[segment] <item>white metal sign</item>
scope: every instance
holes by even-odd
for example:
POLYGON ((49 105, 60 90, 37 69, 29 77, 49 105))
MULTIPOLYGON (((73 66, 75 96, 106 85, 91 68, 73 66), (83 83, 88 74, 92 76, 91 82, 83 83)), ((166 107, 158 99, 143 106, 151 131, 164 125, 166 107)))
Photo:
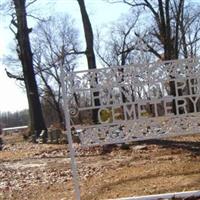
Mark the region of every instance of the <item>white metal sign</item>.
POLYGON ((80 135, 81 143, 86 146, 95 145, 100 145, 114 143, 126 143, 135 140, 170 136, 170 135, 195 133, 199 133, 200 123, 200 70, 199 59, 189 59, 185 60, 177 60, 147 64, 137 64, 133 65, 82 71, 65 73, 65 87, 67 87, 68 103, 70 110, 72 126, 77 129, 81 130, 80 135), (92 121, 92 113, 97 112, 98 123, 94 124, 92 121), (82 118, 82 121, 76 121, 74 116, 82 118))
POLYGON ((73 72, 66 72, 61 67, 61 78, 65 112, 66 126, 68 133, 68 137, 74 184, 75 185, 76 199, 80 199, 80 193, 78 183, 78 177, 71 132, 72 128, 78 130, 81 142, 81 144, 87 146, 117 143, 126 143, 137 140, 141 140, 178 135, 200 133, 200 61, 197 57, 193 59, 177 60, 144 64, 137 64, 126 66, 121 66, 73 72))

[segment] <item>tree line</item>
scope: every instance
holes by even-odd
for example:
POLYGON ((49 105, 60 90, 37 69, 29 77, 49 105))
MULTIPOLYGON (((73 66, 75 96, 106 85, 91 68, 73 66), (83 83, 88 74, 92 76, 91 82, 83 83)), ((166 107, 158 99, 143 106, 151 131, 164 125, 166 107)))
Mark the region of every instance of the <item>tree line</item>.
MULTIPOLYGON (((80 36, 79 31, 75 25, 73 16, 65 15, 54 15, 38 20, 36 25, 33 29, 28 27, 28 14, 29 9, 37 0, 10 0, 9 4, 4 5, 0 8, 9 10, 11 21, 9 25, 11 31, 13 32, 16 44, 15 48, 16 56, 13 56, 14 52, 6 58, 8 66, 16 66, 15 70, 8 68, 7 75, 20 81, 26 89, 29 107, 30 131, 38 137, 42 129, 47 131, 47 127, 53 122, 63 123, 64 119, 62 102, 61 85, 59 77, 61 64, 66 72, 73 71, 80 65, 80 59, 86 58, 88 70, 97 68, 96 60, 98 59, 102 66, 109 67, 117 65, 122 66, 137 62, 137 63, 150 62, 160 60, 166 60, 195 57, 199 55, 200 25, 200 13, 199 4, 186 0, 158 0, 154 1, 144 0, 107 0, 108 3, 123 3, 129 6, 129 11, 121 16, 117 22, 114 22, 108 26, 105 32, 99 30, 95 30, 95 35, 87 10, 87 5, 84 0, 76 0, 79 7, 82 20, 84 35, 84 40, 80 36)), ((169 82, 169 93, 175 96, 175 91, 174 82, 169 82)), ((94 123, 98 123, 97 110, 94 110, 91 118, 94 123)), ((76 104, 80 104, 81 98, 77 94, 73 94, 76 104)), ((99 106, 98 98, 94 105, 99 106)), ((97 91, 92 94, 98 96, 97 91)), ((40 17, 34 16, 35 19, 40 17)))
POLYGON ((2 128, 16 127, 19 126, 25 126, 29 124, 29 117, 28 110, 21 110, 23 111, 18 111, 13 113, 9 112, 1 112, 0 115, 0 124, 2 128))

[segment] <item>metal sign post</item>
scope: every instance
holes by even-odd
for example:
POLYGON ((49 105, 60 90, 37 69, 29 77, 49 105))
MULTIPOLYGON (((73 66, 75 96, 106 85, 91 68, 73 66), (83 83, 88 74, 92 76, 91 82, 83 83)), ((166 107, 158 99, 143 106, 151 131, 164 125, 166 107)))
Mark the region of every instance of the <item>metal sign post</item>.
POLYGON ((60 75, 61 79, 62 91, 64 106, 65 119, 66 127, 68 142, 70 153, 71 165, 72 173, 72 177, 74 185, 76 200, 80 200, 80 192, 78 176, 78 171, 75 158, 75 152, 73 147, 73 143, 71 129, 70 121, 69 104, 68 106, 69 100, 67 94, 67 88, 64 82, 65 80, 65 72, 62 65, 61 66, 61 73, 60 75))

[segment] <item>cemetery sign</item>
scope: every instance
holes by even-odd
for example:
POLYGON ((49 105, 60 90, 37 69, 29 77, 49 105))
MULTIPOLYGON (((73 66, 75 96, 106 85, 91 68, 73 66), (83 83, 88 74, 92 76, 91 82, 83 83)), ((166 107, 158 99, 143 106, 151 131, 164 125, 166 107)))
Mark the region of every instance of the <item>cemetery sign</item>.
POLYGON ((170 136, 180 134, 198 133, 200 126, 200 70, 199 59, 195 58, 193 59, 177 60, 158 62, 147 64, 136 64, 125 66, 121 66, 71 72, 64 73, 63 80, 66 93, 67 103, 69 107, 70 126, 81 130, 80 135, 81 143, 86 146, 95 145, 99 145, 117 143, 127 143, 131 141, 170 136), (92 112, 97 112, 98 123, 92 123, 92 112), (85 118, 80 121, 74 120, 78 118, 85 118))

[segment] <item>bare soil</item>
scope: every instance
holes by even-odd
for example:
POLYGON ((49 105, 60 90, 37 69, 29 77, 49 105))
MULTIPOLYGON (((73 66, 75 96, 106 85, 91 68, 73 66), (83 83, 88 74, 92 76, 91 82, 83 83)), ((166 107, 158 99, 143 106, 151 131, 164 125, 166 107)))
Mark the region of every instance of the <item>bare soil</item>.
MULTIPOLYGON (((128 149, 123 149, 116 147, 103 155, 100 147, 84 149, 76 144, 75 149, 77 154, 76 158, 79 170, 82 200, 89 200, 112 199, 122 197, 146 195, 170 192, 180 192, 200 189, 200 135, 192 135, 160 140, 152 140, 141 142, 136 142, 130 145, 128 149)), ((68 200, 75 199, 73 191, 73 187, 70 168, 70 161, 68 153, 67 145, 34 144, 23 141, 19 133, 18 135, 4 136, 5 145, 2 152, 0 150, 0 200, 19 200, 68 200)))

